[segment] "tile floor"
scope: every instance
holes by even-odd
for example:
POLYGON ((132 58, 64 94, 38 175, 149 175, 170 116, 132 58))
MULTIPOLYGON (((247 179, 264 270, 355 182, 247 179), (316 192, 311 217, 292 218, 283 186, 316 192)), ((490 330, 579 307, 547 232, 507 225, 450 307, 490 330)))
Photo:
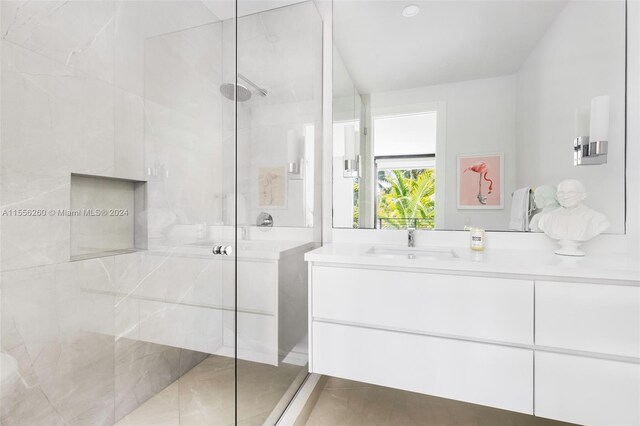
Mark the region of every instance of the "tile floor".
MULTIPOLYGON (((503 410, 341 379, 329 377, 307 422, 307 426, 513 426, 560 426, 568 424, 503 410)), ((234 378, 233 359, 212 355, 175 382, 147 401, 120 421, 115 426, 138 426, 233 425, 233 384, 234 378)), ((245 361, 238 361, 239 425, 263 425, 273 409, 303 367, 286 364, 277 367, 245 361)))
MULTIPOLYGON (((234 421, 234 364, 232 358, 211 355, 168 387, 148 400, 117 423, 116 426, 139 426, 232 425, 234 421)), ((279 367, 239 360, 238 371, 239 425, 262 425, 300 372, 304 367, 283 363, 279 367)))
POLYGON ((377 426, 381 425, 406 426, 450 426, 559 426, 568 424, 503 410, 410 392, 330 377, 320 395, 319 399, 306 424, 308 426, 377 426))

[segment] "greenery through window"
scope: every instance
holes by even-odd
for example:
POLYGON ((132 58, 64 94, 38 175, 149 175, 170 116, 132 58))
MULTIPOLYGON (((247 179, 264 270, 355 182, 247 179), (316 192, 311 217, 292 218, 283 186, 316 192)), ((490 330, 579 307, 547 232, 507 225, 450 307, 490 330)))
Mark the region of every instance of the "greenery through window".
POLYGON ((400 169, 378 170, 377 183, 377 227, 381 229, 405 229, 410 226, 419 229, 435 229, 435 168, 425 169, 400 169))
POLYGON ((359 178, 355 178, 353 186, 353 228, 359 228, 359 206, 360 182, 359 178))

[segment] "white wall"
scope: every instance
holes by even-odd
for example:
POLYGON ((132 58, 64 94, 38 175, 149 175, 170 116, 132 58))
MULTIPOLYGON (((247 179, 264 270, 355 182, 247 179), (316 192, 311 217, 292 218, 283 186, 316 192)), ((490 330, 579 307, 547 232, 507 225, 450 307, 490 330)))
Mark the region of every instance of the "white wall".
POLYGON ((625 6, 623 1, 570 1, 524 63, 517 75, 518 111, 517 186, 536 186, 542 184, 556 184, 564 179, 573 178, 584 182, 590 195, 586 202, 606 215, 612 223, 607 233, 624 233, 624 110, 625 106, 624 41, 624 28, 618 24, 624 21, 625 6), (574 113, 578 108, 589 107, 591 98, 608 94, 611 98, 611 113, 608 164, 577 167, 573 165, 572 142, 575 137, 574 113), (606 31, 585 31, 585 25, 592 29, 606 28, 606 31))
POLYGON ((513 142, 516 136, 515 119, 516 83, 515 76, 503 76, 492 78, 396 91, 371 94, 372 116, 391 108, 418 111, 436 103, 446 104, 446 158, 445 169, 446 177, 444 209, 442 213, 437 210, 436 215, 444 215, 443 229, 461 230, 465 225, 480 226, 492 230, 508 230, 511 194, 515 188, 515 148, 513 142), (504 152, 504 210, 458 210, 456 204, 457 166, 457 155, 464 154, 495 153, 504 152))

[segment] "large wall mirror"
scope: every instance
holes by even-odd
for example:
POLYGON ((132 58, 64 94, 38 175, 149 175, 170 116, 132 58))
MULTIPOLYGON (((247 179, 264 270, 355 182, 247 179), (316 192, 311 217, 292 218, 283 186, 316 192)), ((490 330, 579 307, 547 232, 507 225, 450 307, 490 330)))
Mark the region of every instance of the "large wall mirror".
POLYGON ((555 185, 566 179, 579 179, 586 187, 588 196, 584 204, 605 214, 611 223, 607 233, 625 233, 625 65, 626 3, 622 1, 549 0, 475 1, 335 1, 334 5, 333 134, 333 226, 337 228, 462 230, 469 225, 497 231, 531 231, 531 220, 542 206, 544 192, 555 193, 555 185), (583 159, 576 165, 575 139, 591 135, 590 140, 607 141, 607 154, 583 159))

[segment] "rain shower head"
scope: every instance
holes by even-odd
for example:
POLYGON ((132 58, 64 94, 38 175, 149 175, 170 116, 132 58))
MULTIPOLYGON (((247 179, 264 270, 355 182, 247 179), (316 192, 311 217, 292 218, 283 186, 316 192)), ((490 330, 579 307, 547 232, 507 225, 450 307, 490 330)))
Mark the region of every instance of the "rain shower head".
MULTIPOLYGON (((220 87, 220 91, 226 98, 230 100, 234 100, 235 89, 235 85, 232 83, 223 83, 220 87)), ((250 99, 252 95, 251 91, 245 86, 241 84, 237 85, 238 102, 244 102, 250 99)), ((257 90, 261 96, 266 97, 267 95, 267 90, 260 87, 242 75, 243 74, 238 73, 237 78, 241 79, 257 90)))
MULTIPOLYGON (((235 97, 235 85, 232 83, 225 83, 220 86, 220 91, 224 97, 228 99, 233 101, 235 97)), ((249 100, 252 95, 249 89, 241 84, 237 84, 237 92, 238 102, 244 102, 249 100)))

